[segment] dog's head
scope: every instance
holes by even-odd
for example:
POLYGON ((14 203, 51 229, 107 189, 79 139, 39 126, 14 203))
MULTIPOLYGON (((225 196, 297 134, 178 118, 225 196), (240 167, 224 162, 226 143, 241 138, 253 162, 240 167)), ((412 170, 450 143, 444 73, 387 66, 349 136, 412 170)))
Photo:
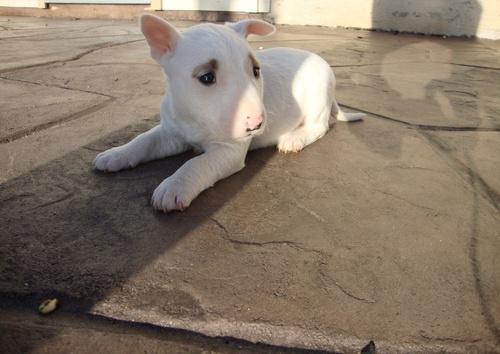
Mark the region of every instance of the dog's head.
POLYGON ((169 79, 169 93, 172 97, 173 109, 179 117, 209 135, 212 139, 227 140, 243 139, 262 132, 265 125, 265 112, 263 102, 263 85, 259 64, 245 38, 250 34, 264 35, 273 34, 275 27, 265 22, 257 20, 245 20, 228 25, 203 24, 192 27, 181 34, 171 25, 161 18, 151 15, 143 15, 140 21, 142 30, 150 47, 152 56, 163 68, 169 79))

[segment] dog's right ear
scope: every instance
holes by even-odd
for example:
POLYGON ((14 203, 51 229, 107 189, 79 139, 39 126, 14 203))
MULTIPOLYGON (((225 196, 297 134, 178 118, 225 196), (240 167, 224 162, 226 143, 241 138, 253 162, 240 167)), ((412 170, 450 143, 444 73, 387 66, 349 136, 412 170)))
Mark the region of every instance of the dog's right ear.
POLYGON ((226 23, 227 25, 243 37, 247 38, 249 34, 253 34, 263 36, 272 35, 277 29, 271 24, 267 22, 261 20, 251 19, 247 19, 234 23, 226 23))
POLYGON ((140 17, 140 24, 141 30, 145 37, 151 50, 151 56, 155 61, 160 62, 160 60, 165 54, 173 52, 178 41, 181 35, 175 28, 166 21, 159 17, 149 14, 145 14, 140 17))

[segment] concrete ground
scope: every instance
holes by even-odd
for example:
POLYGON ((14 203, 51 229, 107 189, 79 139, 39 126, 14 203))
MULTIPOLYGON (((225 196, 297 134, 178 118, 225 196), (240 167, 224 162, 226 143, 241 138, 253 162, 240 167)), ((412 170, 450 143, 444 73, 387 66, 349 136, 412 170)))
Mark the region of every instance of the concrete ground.
POLYGON ((148 203, 154 187, 192 155, 186 154, 110 175, 93 172, 91 162, 98 152, 124 142, 158 123, 158 108, 165 87, 160 68, 150 59, 147 46, 135 22, 87 21, 0 17, 0 288, 2 347, 25 352, 97 352, 79 336, 101 335, 108 340, 106 348, 134 348, 152 351, 265 351, 246 342, 241 349, 220 341, 197 345, 193 332, 289 347, 356 353, 373 339, 379 353, 500 352, 500 42, 403 35, 310 27, 280 27, 273 37, 252 40, 253 48, 287 46, 315 51, 330 63, 338 78, 338 98, 345 108, 369 113, 363 123, 337 124, 324 138, 298 154, 283 155, 270 148, 249 153, 246 169, 203 192, 185 212, 165 215, 154 211, 148 203), (151 337, 148 331, 131 325, 136 322, 191 331, 179 340, 160 330, 153 344, 145 344, 151 337), (62 304, 54 315, 44 318, 33 315, 39 302, 48 297, 58 297, 62 304), (117 327, 102 319, 122 320, 117 327), (173 340, 180 347, 168 347, 173 340))

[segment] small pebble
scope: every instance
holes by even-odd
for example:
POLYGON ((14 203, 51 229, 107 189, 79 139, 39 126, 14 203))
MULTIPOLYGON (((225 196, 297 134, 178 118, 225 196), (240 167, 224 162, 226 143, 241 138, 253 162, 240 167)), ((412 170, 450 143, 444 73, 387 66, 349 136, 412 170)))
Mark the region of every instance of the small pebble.
POLYGON ((55 299, 48 299, 44 301, 39 305, 38 309, 39 313, 45 315, 50 313, 54 311, 57 307, 58 303, 58 299, 54 298, 55 299))

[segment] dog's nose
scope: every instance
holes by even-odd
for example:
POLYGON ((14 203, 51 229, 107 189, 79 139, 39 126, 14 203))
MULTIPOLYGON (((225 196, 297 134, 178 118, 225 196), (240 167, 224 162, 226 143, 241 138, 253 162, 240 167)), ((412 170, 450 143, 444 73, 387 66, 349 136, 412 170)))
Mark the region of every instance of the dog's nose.
POLYGON ((247 116, 247 127, 246 131, 248 132, 253 131, 259 129, 262 125, 263 121, 263 117, 262 115, 258 115, 253 117, 247 116))

